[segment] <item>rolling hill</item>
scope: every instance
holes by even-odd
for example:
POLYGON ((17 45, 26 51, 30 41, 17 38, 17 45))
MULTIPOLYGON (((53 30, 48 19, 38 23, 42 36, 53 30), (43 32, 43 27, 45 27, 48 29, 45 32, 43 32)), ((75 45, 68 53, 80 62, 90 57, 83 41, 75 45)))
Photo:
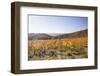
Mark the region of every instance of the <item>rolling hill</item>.
POLYGON ((28 35, 28 39, 31 40, 37 40, 44 39, 42 40, 49 39, 59 39, 68 38, 72 38, 83 37, 87 37, 88 33, 88 30, 86 29, 84 30, 78 31, 71 33, 69 33, 65 34, 67 33, 63 34, 59 33, 55 34, 51 34, 41 33, 29 33, 28 35))
POLYGON ((86 37, 88 33, 88 32, 87 28, 86 30, 79 31, 71 33, 59 35, 53 38, 56 38, 54 39, 59 38, 73 38, 82 37, 86 37))
POLYGON ((29 33, 28 35, 28 39, 31 40, 37 40, 44 39, 48 39, 52 37, 52 36, 49 35, 44 33, 29 33))

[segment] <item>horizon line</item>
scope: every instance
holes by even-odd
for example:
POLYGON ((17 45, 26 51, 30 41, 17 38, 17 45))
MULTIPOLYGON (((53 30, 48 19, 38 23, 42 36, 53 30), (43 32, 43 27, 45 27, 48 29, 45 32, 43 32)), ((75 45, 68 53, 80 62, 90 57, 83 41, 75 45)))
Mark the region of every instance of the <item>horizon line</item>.
MULTIPOLYGON (((81 31, 88 30, 88 28, 86 29, 80 30, 72 32, 68 32, 71 33, 77 32, 81 31)), ((64 34, 64 32, 60 33, 56 32, 58 33, 55 32, 54 34, 60 34, 64 34)), ((45 33, 48 34, 52 34, 54 33, 45 33)), ((27 32, 30 34, 32 33, 27 32)), ((42 34, 41 32, 40 34, 42 34)), ((34 32, 33 31, 33 33, 34 33, 34 32)), ((38 33, 39 35, 39 32, 38 33)), ((68 34, 68 33, 67 32, 67 34, 68 34)))

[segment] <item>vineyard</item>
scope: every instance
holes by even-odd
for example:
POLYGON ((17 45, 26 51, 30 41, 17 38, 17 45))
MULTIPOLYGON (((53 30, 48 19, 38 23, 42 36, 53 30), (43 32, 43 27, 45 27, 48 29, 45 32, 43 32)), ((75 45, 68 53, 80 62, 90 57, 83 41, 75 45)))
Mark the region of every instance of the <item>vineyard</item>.
POLYGON ((58 39, 54 39, 38 40, 29 40, 28 43, 28 60, 49 60, 64 59, 74 59, 85 58, 89 57, 86 55, 88 54, 87 51, 88 46, 87 45, 88 41, 87 43, 87 37, 79 37, 77 38, 70 38, 58 39))

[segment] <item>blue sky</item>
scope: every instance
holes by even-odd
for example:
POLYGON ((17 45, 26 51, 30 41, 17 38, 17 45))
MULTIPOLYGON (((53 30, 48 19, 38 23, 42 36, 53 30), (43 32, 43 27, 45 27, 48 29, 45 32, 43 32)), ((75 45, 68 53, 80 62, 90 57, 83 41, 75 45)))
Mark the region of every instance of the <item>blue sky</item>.
POLYGON ((82 17, 68 16, 50 16, 36 15, 29 15, 29 27, 28 32, 31 33, 69 33, 78 31, 82 30, 87 29, 88 25, 88 18, 86 17, 82 17))

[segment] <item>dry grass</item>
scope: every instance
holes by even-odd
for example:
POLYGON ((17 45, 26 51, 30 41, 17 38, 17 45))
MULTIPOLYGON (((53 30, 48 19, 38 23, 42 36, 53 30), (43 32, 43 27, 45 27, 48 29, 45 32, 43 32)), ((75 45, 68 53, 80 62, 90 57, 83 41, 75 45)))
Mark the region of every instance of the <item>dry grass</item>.
POLYGON ((83 37, 79 38, 74 38, 66 39, 68 38, 64 39, 55 39, 41 40, 30 40, 28 43, 28 51, 29 49, 28 54, 28 59, 31 60, 47 60, 62 59, 74 59, 83 58, 87 58, 87 37, 83 37))

